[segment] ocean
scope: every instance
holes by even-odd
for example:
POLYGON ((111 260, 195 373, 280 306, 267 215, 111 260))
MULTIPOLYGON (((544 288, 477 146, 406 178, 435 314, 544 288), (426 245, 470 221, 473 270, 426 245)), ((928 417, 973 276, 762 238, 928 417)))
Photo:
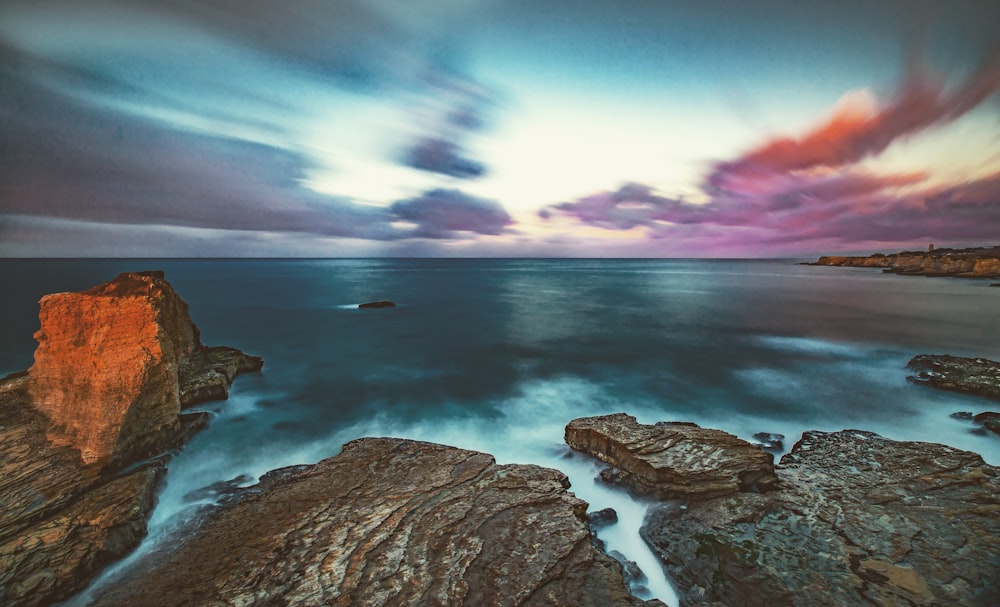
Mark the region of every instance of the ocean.
MULTIPOLYGON (((141 552, 157 547, 214 497, 200 488, 239 477, 245 486, 272 468, 317 461, 336 454, 344 442, 364 435, 409 437, 489 452, 501 463, 534 463, 562 469, 593 510, 614 506, 621 522, 599 533, 609 547, 636 561, 650 579, 636 593, 675 603, 673 591, 637 532, 647 505, 594 481, 599 465, 568 450, 562 442, 564 424, 577 417, 627 411, 646 424, 661 420, 691 421, 751 439, 756 432, 783 433, 787 451, 804 430, 865 429, 894 439, 938 442, 980 453, 987 462, 1000 466, 1000 437, 974 433, 972 423, 950 417, 951 412, 997 410, 996 403, 907 383, 905 364, 914 354, 950 354, 1000 359, 1000 291, 984 281, 887 275, 877 270, 796 265, 795 260, 587 260, 377 259, 323 260, 8 260, 0 261, 2 331, 0 375, 30 367, 37 325, 37 300, 45 293, 86 289, 125 271, 161 269, 190 307, 205 344, 234 346, 265 358, 264 372, 237 378, 228 402, 205 404, 214 421, 173 459, 141 552), (359 310, 357 303, 385 299, 398 303, 396 308, 359 310)), ((85 594, 69 604, 84 605, 85 594)))

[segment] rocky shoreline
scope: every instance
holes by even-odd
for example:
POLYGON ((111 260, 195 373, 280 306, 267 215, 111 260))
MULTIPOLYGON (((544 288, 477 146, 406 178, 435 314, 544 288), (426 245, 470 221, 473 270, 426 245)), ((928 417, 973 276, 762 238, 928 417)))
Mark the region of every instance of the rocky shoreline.
POLYGON ((0 381, 0 604, 10 607, 49 605, 81 589, 105 566, 130 552, 146 533, 146 520, 165 472, 168 454, 207 422, 207 413, 182 413, 182 407, 208 399, 225 398, 228 385, 239 372, 259 370, 264 361, 231 348, 205 348, 184 304, 160 272, 123 273, 114 280, 84 292, 52 294, 42 299, 34 366, 0 381))
POLYGON ((927 276, 973 278, 1000 278, 1000 246, 958 249, 944 248, 926 251, 906 251, 887 255, 879 253, 867 256, 822 256, 817 261, 806 265, 882 268, 884 272, 912 276, 927 276))
MULTIPOLYGON (((145 554, 92 596, 95 605, 661 605, 630 595, 629 584, 643 574, 622 554, 606 553, 594 530, 617 522, 614 511, 587 512, 589 504, 574 496, 564 473, 530 464, 498 465, 489 454, 398 438, 361 438, 347 443, 339 454, 318 463, 270 471, 254 487, 231 489, 191 532, 145 554)), ((771 434, 755 445, 728 433, 683 422, 640 423, 628 414, 572 419, 564 430, 569 447, 608 464, 599 478, 651 503, 640 533, 676 586, 682 605, 994 605, 1000 603, 1000 470, 973 453, 936 444, 893 441, 865 431, 807 432, 776 465, 771 434)), ((103 567, 131 551, 143 536, 170 451, 206 421, 203 416, 185 417, 183 406, 224 396, 236 374, 260 369, 263 361, 230 348, 205 348, 184 304, 159 272, 127 273, 87 292, 43 297, 38 348, 32 368, 0 383, 0 605, 24 607, 52 604, 83 588, 103 567)), ((922 355, 910 361, 914 382, 996 398, 999 365, 991 360, 922 355)))

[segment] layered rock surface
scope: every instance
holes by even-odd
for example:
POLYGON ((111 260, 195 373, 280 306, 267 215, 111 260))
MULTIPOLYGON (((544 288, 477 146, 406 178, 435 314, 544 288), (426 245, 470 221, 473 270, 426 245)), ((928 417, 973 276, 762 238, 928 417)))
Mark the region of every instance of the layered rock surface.
POLYGON ((626 589, 620 566, 595 547, 585 523, 586 503, 567 492, 568 480, 560 472, 531 465, 497 465, 490 455, 404 439, 366 438, 347 443, 340 454, 315 465, 279 470, 265 475, 259 484, 214 512, 196 535, 145 558, 96 598, 96 605, 275 605, 318 606, 379 605, 574 606, 641 605, 626 589))
MULTIPOLYGON (((131 550, 145 533, 147 519, 164 466, 162 459, 139 463, 142 459, 174 447, 203 419, 180 416, 181 402, 190 396, 180 382, 182 371, 197 378, 210 370, 213 349, 204 349, 184 303, 159 272, 125 273, 108 283, 83 292, 49 295, 42 299, 35 363, 28 372, 0 381, 0 605, 18 607, 49 604, 79 589, 103 566, 131 550)), ((238 370, 259 369, 263 361, 229 349, 238 370)))
POLYGON ((755 605, 937 605, 990 606, 1000 604, 1000 470, 985 464, 978 455, 935 444, 892 441, 867 432, 851 430, 833 433, 807 432, 776 468, 782 489, 765 494, 735 493, 722 497, 659 506, 649 512, 641 532, 678 587, 684 606, 716 602, 730 606, 755 605))
POLYGON ((766 491, 774 488, 777 481, 773 468, 773 456, 760 448, 723 431, 701 428, 691 423, 661 423, 654 425, 640 425, 632 415, 618 414, 576 419, 570 422, 565 429, 565 441, 571 447, 606 462, 613 467, 600 473, 605 480, 621 484, 642 495, 662 499, 689 497, 705 498, 741 491, 766 491))
POLYGON ((982 358, 969 358, 946 355, 919 355, 908 361, 907 368, 917 373, 913 376, 907 377, 910 381, 946 390, 977 395, 1000 401, 1000 362, 982 358))
POLYGON ((925 252, 902 252, 890 255, 876 254, 869 256, 823 256, 811 265, 832 266, 867 267, 883 268, 887 272, 908 275, 933 276, 950 276, 976 278, 993 278, 1000 277, 1000 247, 984 247, 958 250, 948 249, 941 249, 925 252))

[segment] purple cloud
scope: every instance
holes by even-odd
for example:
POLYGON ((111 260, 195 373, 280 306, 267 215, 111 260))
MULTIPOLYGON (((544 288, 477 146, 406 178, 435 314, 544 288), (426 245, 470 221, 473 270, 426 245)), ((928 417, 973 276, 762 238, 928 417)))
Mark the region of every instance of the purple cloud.
POLYGON ((501 235, 514 221, 500 204, 493 200, 474 197, 457 190, 441 189, 434 189, 414 198, 398 201, 388 208, 398 219, 416 224, 411 236, 436 239, 465 238, 470 234, 501 235))

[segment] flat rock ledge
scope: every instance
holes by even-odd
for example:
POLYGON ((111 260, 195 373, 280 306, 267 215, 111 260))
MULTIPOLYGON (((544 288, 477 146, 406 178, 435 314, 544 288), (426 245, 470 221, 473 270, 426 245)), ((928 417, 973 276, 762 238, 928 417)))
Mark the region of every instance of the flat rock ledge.
POLYGON ((205 348, 188 314, 188 308, 159 271, 123 273, 114 280, 83 292, 48 295, 41 300, 39 342, 32 368, 0 380, 0 606, 31 607, 56 603, 82 588, 108 564, 130 552, 146 533, 146 521, 165 471, 166 454, 206 424, 207 413, 181 413, 182 403, 219 397, 238 372, 259 369, 264 361, 230 348, 205 348))
POLYGON ((95 606, 266 605, 327 606, 382 605, 556 606, 663 605, 658 601, 644 602, 629 595, 620 566, 596 547, 586 524, 586 503, 567 491, 569 484, 562 472, 531 465, 498 465, 486 454, 433 444, 393 438, 364 438, 347 443, 340 454, 316 464, 274 471, 213 512, 196 534, 148 555, 95 597, 95 606))
POLYGON ((1000 401, 1000 362, 982 358, 969 358, 946 355, 919 355, 908 361, 907 368, 916 373, 906 379, 912 382, 946 390, 971 394, 1000 401))
POLYGON ((833 433, 807 432, 775 469, 782 489, 764 494, 734 493, 718 498, 667 503, 651 508, 640 532, 678 588, 682 606, 720 604, 732 607, 755 605, 824 606, 868 605, 965 606, 987 607, 1000 604, 1000 470, 984 463, 978 455, 936 444, 892 441, 868 432, 849 430, 833 433))
POLYGON ((706 498, 746 491, 768 491, 775 488, 777 481, 773 466, 773 455, 758 447, 720 430, 702 428, 690 423, 661 423, 654 425, 639 424, 633 416, 623 413, 575 419, 565 428, 565 441, 572 448, 597 458, 612 466, 600 473, 604 480, 622 485, 642 496, 660 499, 691 498, 706 498))

